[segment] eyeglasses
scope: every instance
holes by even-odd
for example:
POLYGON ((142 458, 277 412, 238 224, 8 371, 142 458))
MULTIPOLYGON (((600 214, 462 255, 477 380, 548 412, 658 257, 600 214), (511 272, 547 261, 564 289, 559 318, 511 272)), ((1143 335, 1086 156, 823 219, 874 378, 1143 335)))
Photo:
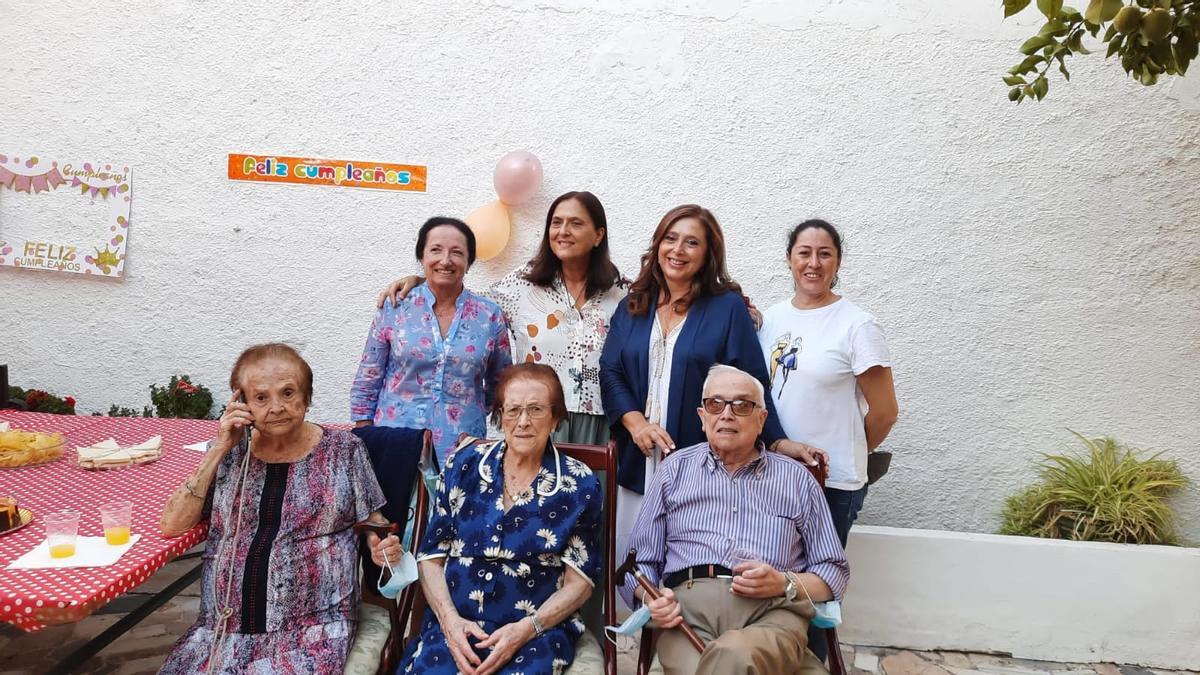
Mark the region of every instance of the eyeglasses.
POLYGON ((539 404, 532 404, 525 406, 511 406, 505 407, 502 411, 502 416, 504 420, 513 421, 517 420, 521 417, 522 413, 527 413, 531 420, 542 420, 550 414, 550 407, 539 404))
POLYGON ((734 414, 738 416, 749 416, 759 405, 756 401, 742 399, 728 400, 716 397, 709 397, 702 399, 703 408, 710 414, 717 415, 722 414, 727 406, 731 406, 734 414))

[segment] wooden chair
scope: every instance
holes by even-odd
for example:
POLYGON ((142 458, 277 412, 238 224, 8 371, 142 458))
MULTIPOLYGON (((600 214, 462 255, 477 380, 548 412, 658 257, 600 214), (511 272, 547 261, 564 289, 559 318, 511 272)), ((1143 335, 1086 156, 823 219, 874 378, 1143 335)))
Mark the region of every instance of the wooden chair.
MULTIPOLYGON (((846 675, 846 670, 838 639, 836 628, 823 629, 825 636, 828 653, 827 657, 829 670, 832 675, 846 675)), ((638 661, 638 675, 649 675, 655 652, 655 644, 657 637, 656 631, 648 628, 642 631, 638 661)), ((823 456, 819 456, 819 461, 817 465, 808 468, 820 486, 824 487, 829 471, 827 464, 823 456)))
POLYGON ((605 446, 559 443, 555 444, 562 454, 569 456, 588 466, 600 481, 604 502, 601 542, 603 561, 603 585, 598 583, 595 591, 581 610, 585 622, 595 635, 603 649, 605 675, 616 675, 616 644, 605 636, 604 625, 616 625, 616 585, 615 580, 616 552, 617 451, 615 443, 611 442, 605 446))
POLYGON ((386 431, 381 428, 364 439, 379 481, 390 502, 382 511, 391 524, 385 525, 363 522, 353 524, 353 531, 363 539, 360 548, 362 560, 362 602, 358 631, 345 668, 345 674, 373 673, 387 675, 394 673, 404 650, 406 630, 420 621, 419 583, 410 584, 396 599, 388 599, 378 593, 376 586, 379 570, 373 563, 365 544, 365 533, 374 532, 382 538, 390 534, 403 535, 407 523, 412 522, 413 543, 408 545, 415 549, 423 537, 428 523, 431 497, 422 487, 421 464, 436 464, 431 431, 396 429, 386 431), (415 499, 411 499, 415 487, 415 499))

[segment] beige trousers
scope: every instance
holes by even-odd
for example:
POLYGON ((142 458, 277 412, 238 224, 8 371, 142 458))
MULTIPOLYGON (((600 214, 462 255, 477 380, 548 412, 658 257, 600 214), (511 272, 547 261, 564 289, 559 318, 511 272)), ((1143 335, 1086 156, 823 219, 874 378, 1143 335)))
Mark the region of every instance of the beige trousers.
POLYGON ((807 599, 789 601, 784 598, 752 599, 736 596, 730 592, 731 579, 703 579, 681 584, 673 589, 681 605, 683 617, 706 644, 703 654, 699 653, 680 630, 661 630, 657 646, 657 652, 666 675, 701 674, 726 675, 779 675, 789 673, 812 675, 827 673, 823 665, 807 650, 807 633, 809 621, 816 613, 812 605, 807 599))

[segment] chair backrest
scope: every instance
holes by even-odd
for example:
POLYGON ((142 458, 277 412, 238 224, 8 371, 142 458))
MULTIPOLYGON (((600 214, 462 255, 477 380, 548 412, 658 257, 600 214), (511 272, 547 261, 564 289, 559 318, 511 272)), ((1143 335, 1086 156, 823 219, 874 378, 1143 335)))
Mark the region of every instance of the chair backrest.
POLYGON ((606 639, 604 625, 616 625, 616 589, 615 576, 616 564, 617 453, 615 443, 610 442, 605 446, 559 443, 554 444, 562 453, 588 466, 598 478, 600 482, 604 507, 600 541, 603 564, 603 584, 600 593, 594 593, 580 610, 586 625, 596 636, 603 649, 606 675, 616 675, 616 647, 612 640, 606 639))
MULTIPOLYGON (((646 675, 650 672, 655 650, 655 632, 647 626, 642 631, 638 657, 637 675, 646 675)), ((829 663, 831 675, 844 675, 846 671, 837 635, 836 629, 825 629, 829 663)), ((818 463, 814 466, 806 466, 817 482, 823 488, 828 477, 829 468, 824 455, 818 455, 818 463)))
MULTIPOLYGON (((382 536, 391 533, 402 535, 408 522, 412 523, 413 541, 419 542, 424 535, 431 500, 424 489, 417 489, 415 501, 412 497, 414 486, 422 482, 420 468, 434 454, 431 431, 381 427, 361 427, 353 431, 364 441, 379 483, 388 501, 382 512, 392 525, 385 528, 369 523, 356 523, 353 530, 360 534, 373 530, 382 536)), ((362 601, 382 607, 388 611, 391 631, 380 658, 380 673, 394 673, 403 652, 405 628, 409 626, 420 584, 410 584, 395 601, 378 594, 375 584, 380 569, 375 566, 365 545, 365 541, 360 541, 360 554, 362 565, 362 601)))

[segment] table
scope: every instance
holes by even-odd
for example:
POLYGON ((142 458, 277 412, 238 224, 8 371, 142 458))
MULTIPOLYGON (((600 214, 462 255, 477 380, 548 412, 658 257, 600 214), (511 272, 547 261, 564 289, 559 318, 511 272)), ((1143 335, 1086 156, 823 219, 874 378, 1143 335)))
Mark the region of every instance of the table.
POLYGON ((158 522, 167 499, 199 464, 204 454, 181 446, 216 437, 218 422, 211 420, 85 417, 0 410, 0 420, 26 431, 62 432, 68 442, 61 458, 50 465, 0 470, 0 494, 11 495, 34 513, 34 522, 17 532, 0 537, 0 620, 31 632, 49 625, 78 621, 138 585, 173 558, 206 539, 207 523, 201 523, 180 537, 165 539, 159 535, 158 522), (143 536, 115 565, 103 568, 76 568, 9 571, 6 566, 41 542, 45 534, 39 518, 46 513, 70 508, 81 513, 79 532, 80 536, 102 536, 98 505, 122 497, 134 502, 132 532, 143 536), (157 461, 124 469, 97 471, 77 468, 75 448, 113 437, 124 446, 143 441, 155 435, 163 436, 163 454, 157 461))

